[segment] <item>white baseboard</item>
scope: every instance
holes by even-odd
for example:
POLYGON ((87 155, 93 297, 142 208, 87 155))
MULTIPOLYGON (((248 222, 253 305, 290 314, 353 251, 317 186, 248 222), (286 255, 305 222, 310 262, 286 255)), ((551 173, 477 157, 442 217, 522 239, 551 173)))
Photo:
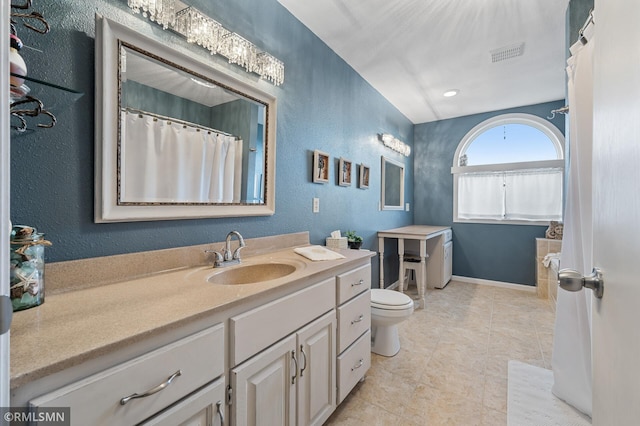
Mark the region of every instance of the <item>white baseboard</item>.
MULTIPOLYGON (((517 290, 522 291, 533 293, 537 293, 537 287, 521 284, 510 283, 476 278, 459 276, 453 275, 451 281, 471 284, 486 285, 517 290)), ((389 286, 385 289, 393 290, 397 289, 400 281, 396 281, 389 286)))
POLYGON ((451 280, 454 281, 465 283, 483 285, 488 285, 497 287, 506 288, 523 291, 527 292, 536 293, 536 287, 534 286, 496 281, 475 278, 459 276, 454 275, 451 280))

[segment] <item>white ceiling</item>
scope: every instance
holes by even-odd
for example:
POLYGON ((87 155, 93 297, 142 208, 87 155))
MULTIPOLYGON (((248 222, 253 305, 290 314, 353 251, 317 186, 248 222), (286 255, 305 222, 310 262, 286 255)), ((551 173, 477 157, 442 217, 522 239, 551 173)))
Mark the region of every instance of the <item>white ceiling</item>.
POLYGON ((410 120, 416 124, 472 114, 557 100, 565 98, 565 11, 570 0, 277 0, 342 58, 410 120), (524 42, 524 55, 492 64, 491 51, 524 42), (455 97, 445 98, 442 93, 450 89, 457 89, 461 92, 455 97))

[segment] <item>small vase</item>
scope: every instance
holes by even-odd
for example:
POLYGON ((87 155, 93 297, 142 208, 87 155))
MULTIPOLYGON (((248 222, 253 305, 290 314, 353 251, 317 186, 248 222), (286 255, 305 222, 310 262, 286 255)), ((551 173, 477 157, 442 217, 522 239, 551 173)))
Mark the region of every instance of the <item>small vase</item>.
POLYGON ((348 244, 350 249, 360 249, 362 244, 362 242, 361 241, 357 242, 353 241, 349 241, 348 244))

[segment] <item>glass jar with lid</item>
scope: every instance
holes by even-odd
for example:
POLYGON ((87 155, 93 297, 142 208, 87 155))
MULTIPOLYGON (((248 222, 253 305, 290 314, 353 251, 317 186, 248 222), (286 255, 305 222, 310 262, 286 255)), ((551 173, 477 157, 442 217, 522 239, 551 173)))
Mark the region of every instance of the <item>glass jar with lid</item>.
POLYGON ((44 238, 44 234, 40 233, 33 227, 21 225, 17 225, 12 228, 10 246, 10 294, 13 310, 17 311, 41 305, 44 301, 44 247, 52 244, 44 238))

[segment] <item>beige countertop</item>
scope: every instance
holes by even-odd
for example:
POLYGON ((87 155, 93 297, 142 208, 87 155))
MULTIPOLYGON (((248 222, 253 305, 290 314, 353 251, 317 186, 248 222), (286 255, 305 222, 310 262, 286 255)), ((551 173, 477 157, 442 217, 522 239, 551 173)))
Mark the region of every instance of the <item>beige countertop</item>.
POLYGON ((168 271, 99 286, 74 290, 46 296, 45 303, 38 307, 14 313, 11 329, 10 355, 11 359, 11 389, 15 388, 94 358, 110 354, 132 343, 185 325, 248 301, 267 296, 276 290, 296 285, 328 271, 372 257, 376 253, 365 250, 338 250, 346 259, 313 262, 293 252, 293 247, 242 259, 243 263, 284 261, 294 263, 301 267, 286 277, 258 283, 242 285, 221 285, 208 283, 205 278, 215 271, 208 265, 168 271))

